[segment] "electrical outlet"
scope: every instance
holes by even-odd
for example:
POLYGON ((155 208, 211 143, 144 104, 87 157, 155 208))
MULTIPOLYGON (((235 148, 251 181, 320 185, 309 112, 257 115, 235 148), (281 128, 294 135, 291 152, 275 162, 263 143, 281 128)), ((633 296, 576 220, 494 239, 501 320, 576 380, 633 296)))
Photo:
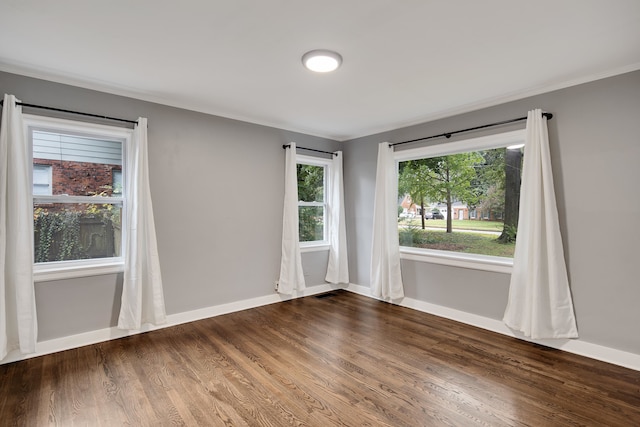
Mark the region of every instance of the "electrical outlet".
POLYGON ((274 288, 276 292, 278 291, 279 283, 277 280, 275 281, 274 282, 274 288))

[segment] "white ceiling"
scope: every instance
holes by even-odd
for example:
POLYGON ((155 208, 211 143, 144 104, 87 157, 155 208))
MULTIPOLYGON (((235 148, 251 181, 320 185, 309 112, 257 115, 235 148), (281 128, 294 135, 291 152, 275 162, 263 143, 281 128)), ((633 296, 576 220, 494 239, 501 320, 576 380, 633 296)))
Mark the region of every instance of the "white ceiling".
POLYGON ((640 68, 640 0, 224 0, 118 0, 98 1, 76 0, 1 0, 0 5, 0 70, 7 71, 329 138, 343 140, 439 118, 640 68), (315 74, 302 68, 301 56, 311 49, 333 49, 344 57, 342 68, 331 74, 315 74))

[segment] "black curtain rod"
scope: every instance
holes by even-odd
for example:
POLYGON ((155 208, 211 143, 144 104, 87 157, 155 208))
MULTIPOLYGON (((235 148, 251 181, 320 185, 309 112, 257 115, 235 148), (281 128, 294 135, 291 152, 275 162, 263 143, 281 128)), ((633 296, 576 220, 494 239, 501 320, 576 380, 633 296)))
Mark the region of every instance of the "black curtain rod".
MULTIPOLYGON (((103 119, 128 123, 133 124, 138 124, 138 122, 132 120, 117 118, 101 115, 88 113, 69 110, 31 104, 20 102, 16 102, 16 105, 31 108, 41 109, 72 114, 85 116, 103 119)), ((0 100, 0 106, 4 105, 3 104, 4 100, 0 100)))
MULTIPOLYGON (((411 140, 395 143, 389 144, 390 147, 420 141, 442 137, 451 138, 451 136, 457 134, 496 126, 503 125, 520 121, 526 120, 528 117, 520 117, 520 118, 508 120, 479 126, 456 131, 444 133, 427 137, 419 138, 411 140)), ((546 112, 541 114, 549 120, 553 117, 553 114, 546 112)))
MULTIPOLYGON (((298 146, 295 148, 300 149, 310 151, 327 154, 333 155, 337 156, 338 154, 334 152, 331 152, 320 150, 309 148, 307 148, 298 146)), ((289 148, 290 146, 289 144, 285 144, 284 146, 283 144, 283 149, 289 148)))

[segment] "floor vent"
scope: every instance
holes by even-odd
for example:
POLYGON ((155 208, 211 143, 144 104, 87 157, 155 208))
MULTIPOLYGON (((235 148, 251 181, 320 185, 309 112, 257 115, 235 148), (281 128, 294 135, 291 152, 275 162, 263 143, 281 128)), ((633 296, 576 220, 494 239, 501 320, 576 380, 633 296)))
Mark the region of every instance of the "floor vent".
POLYGON ((332 297, 337 295, 336 293, 332 292, 328 292, 324 293, 315 295, 315 298, 321 299, 326 298, 332 297))

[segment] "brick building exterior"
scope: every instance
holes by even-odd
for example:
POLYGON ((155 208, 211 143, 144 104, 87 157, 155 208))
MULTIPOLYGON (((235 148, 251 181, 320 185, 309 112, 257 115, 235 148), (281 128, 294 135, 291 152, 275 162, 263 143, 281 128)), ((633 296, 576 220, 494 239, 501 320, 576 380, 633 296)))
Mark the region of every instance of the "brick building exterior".
POLYGON ((121 174, 122 169, 120 165, 105 164, 99 164, 86 162, 64 161, 44 159, 34 159, 34 165, 51 166, 51 195, 58 195, 65 194, 77 196, 87 196, 100 195, 109 196, 113 195, 114 186, 118 181, 117 174, 121 174))

